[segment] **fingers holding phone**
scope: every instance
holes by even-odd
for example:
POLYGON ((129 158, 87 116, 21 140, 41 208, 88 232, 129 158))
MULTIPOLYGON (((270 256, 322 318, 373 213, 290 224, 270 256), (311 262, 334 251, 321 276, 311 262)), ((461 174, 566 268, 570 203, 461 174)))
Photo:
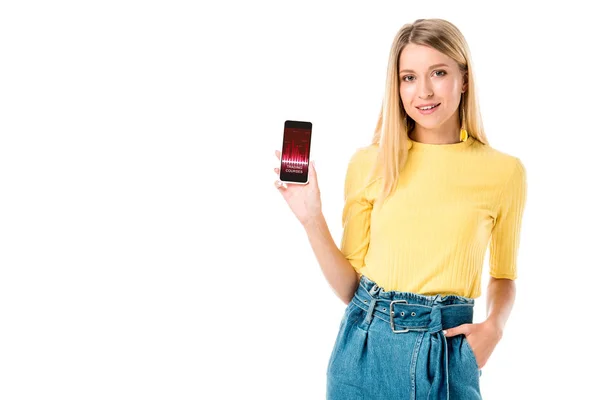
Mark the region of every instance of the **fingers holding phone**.
MULTIPOLYGON (((276 188, 281 189, 286 189, 287 187, 280 179, 280 168, 275 166, 274 171, 278 178, 274 183, 276 188)), ((281 163, 281 153, 279 150, 275 150, 275 155, 280 163, 281 163)))

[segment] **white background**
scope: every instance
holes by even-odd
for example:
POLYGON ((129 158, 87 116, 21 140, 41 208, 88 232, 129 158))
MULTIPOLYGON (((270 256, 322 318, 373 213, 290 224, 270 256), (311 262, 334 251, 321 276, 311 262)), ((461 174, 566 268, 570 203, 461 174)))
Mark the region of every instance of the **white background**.
MULTIPOLYGON (((280 148, 285 119, 313 122, 312 154, 320 183, 324 213, 337 244, 340 240, 343 180, 348 160, 356 148, 370 143, 383 94, 388 56, 393 37, 403 24, 419 18, 442 17, 458 25, 470 45, 487 136, 492 146, 522 159, 528 173, 529 190, 522 232, 516 302, 503 337, 483 371, 481 382, 484 399, 545 399, 590 398, 597 387, 598 225, 598 107, 597 22, 582 3, 480 2, 250 2, 136 1, 56 2, 4 1, 0 7, 0 389, 1 399, 324 399, 326 369, 344 307, 327 284, 302 228, 273 184, 276 178, 274 150, 280 148)), ((485 319, 485 292, 476 301, 476 323, 485 319)), ((483 269, 484 289, 488 279, 487 256, 483 269)))

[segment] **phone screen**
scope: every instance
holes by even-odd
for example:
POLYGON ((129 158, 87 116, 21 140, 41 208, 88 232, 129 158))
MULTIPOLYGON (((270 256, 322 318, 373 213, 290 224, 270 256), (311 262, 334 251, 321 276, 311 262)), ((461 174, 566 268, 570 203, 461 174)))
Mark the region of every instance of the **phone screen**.
POLYGON ((312 123, 303 121, 294 121, 286 120, 284 126, 283 142, 281 154, 280 179, 283 182, 296 183, 304 184, 308 183, 308 171, 310 156, 310 150, 312 131, 312 123))

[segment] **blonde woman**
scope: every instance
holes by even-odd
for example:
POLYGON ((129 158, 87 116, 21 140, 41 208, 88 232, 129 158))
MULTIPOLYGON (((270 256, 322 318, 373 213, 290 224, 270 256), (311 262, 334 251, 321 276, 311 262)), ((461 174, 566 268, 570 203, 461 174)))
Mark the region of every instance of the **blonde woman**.
POLYGON ((480 386, 481 371, 501 338, 514 301, 520 231, 527 190, 525 169, 520 159, 490 147, 484 132, 479 111, 469 49, 461 32, 450 22, 439 19, 421 19, 402 27, 393 41, 389 59, 385 95, 372 143, 356 151, 350 159, 346 174, 341 249, 337 248, 322 214, 319 188, 314 165, 309 166, 309 185, 275 184, 305 229, 323 273, 338 297, 347 305, 327 368, 327 399, 332 400, 365 399, 481 399, 480 386), (473 322, 474 301, 481 295, 482 264, 489 243, 490 248, 487 317, 483 322, 473 322))

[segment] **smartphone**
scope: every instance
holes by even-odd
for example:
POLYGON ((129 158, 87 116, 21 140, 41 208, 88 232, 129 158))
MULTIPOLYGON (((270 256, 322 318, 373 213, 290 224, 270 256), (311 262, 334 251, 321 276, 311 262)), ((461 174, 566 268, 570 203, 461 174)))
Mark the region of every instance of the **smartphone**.
POLYGON ((307 184, 309 180, 308 175, 310 156, 312 129, 312 123, 305 121, 298 121, 286 120, 284 126, 283 141, 281 153, 281 160, 279 180, 283 182, 294 184, 307 184))

